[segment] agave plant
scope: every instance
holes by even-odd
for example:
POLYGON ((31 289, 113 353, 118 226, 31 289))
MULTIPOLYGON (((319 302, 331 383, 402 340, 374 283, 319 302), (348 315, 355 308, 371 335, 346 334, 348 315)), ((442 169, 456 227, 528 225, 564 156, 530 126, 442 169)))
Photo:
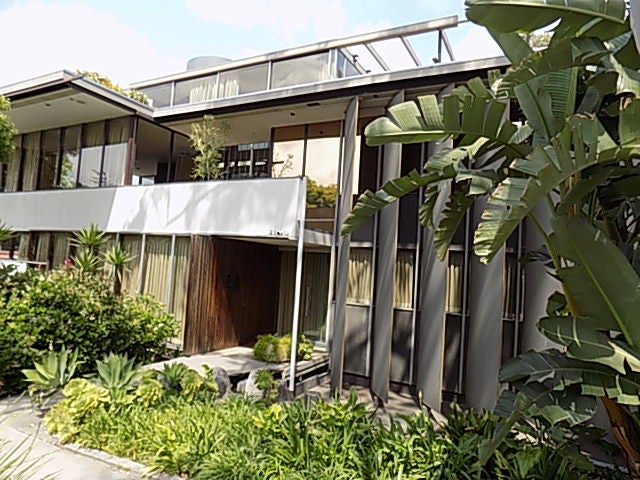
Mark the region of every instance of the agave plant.
POLYGON ((102 387, 108 391, 112 402, 117 404, 125 401, 128 393, 132 391, 136 383, 141 377, 140 365, 135 363, 135 359, 129 359, 126 354, 117 354, 111 353, 101 361, 96 361, 97 371, 96 382, 98 386, 102 387))
POLYGON ((96 224, 91 224, 79 231, 74 233, 74 237, 72 241, 73 245, 83 250, 88 250, 97 255, 100 248, 106 243, 107 239, 106 234, 100 230, 96 224))
POLYGON ((547 318, 540 320, 539 329, 547 337, 565 346, 567 351, 550 350, 526 353, 504 365, 500 380, 510 382, 518 394, 506 392, 497 405, 512 416, 483 453, 484 460, 514 422, 535 403, 541 415, 551 423, 585 421, 595 412, 595 397, 602 398, 632 478, 640 478, 640 322, 637 318, 640 307, 640 85, 640 58, 629 27, 625 0, 566 0, 560 3, 543 0, 467 0, 467 18, 487 27, 513 65, 503 74, 492 73, 487 84, 477 78, 459 87, 439 101, 434 95, 391 107, 387 116, 370 123, 365 132, 368 144, 424 142, 452 138, 454 146, 428 159, 425 170, 386 183, 379 192, 365 192, 342 228, 347 234, 386 205, 415 190, 423 187, 425 202, 420 208, 421 223, 433 226, 437 254, 443 258, 465 213, 480 196, 489 202, 475 231, 474 250, 484 263, 491 260, 522 220, 528 219, 538 232, 563 290, 550 299, 547 318), (535 52, 517 33, 530 33, 545 26, 551 30, 549 47, 535 52), (505 103, 514 100, 522 112, 523 121, 508 120, 505 103), (434 220, 434 208, 440 196, 450 196, 438 219, 434 220), (544 227, 539 211, 550 221, 550 227, 544 227))
POLYGON ((0 221, 0 242, 2 242, 11 239, 15 234, 15 232, 7 225, 3 222, 0 221))
POLYGON ((121 245, 116 243, 109 248, 105 253, 103 257, 105 263, 111 269, 113 280, 113 291, 117 294, 121 293, 122 282, 125 266, 133 260, 134 256, 128 253, 121 245))
POLYGON ((82 362, 78 361, 78 352, 75 350, 70 351, 64 347, 58 352, 52 351, 45 353, 40 362, 34 362, 34 368, 21 370, 29 384, 28 390, 33 402, 41 408, 46 406, 47 401, 63 388, 74 376, 77 368, 82 362))

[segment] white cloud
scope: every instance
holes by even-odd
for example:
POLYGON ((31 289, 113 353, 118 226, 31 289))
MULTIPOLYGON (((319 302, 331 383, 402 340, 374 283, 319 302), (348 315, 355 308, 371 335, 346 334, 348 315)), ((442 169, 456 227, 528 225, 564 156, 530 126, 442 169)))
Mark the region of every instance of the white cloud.
POLYGON ((112 14, 101 12, 83 4, 46 4, 38 0, 30 0, 12 5, 9 9, 0 11, 0 44, 6 46, 2 54, 4 67, 0 73, 0 86, 64 69, 74 70, 79 69, 98 71, 124 86, 132 82, 150 78, 182 70, 184 66, 182 60, 167 57, 158 52, 145 35, 118 21, 112 14))
POLYGON ((472 24, 468 28, 467 32, 463 38, 452 45, 453 52, 455 56, 456 60, 470 60, 502 56, 503 52, 497 44, 487 32, 485 28, 472 24))
POLYGON ((274 31, 278 36, 288 41, 294 40, 297 34, 304 32, 312 32, 316 37, 324 39, 344 35, 346 26, 346 15, 341 0, 314 0, 312 8, 309 2, 298 0, 240 0, 220 2, 208 0, 186 0, 187 8, 196 16, 203 20, 249 29, 259 27, 264 27, 274 31))

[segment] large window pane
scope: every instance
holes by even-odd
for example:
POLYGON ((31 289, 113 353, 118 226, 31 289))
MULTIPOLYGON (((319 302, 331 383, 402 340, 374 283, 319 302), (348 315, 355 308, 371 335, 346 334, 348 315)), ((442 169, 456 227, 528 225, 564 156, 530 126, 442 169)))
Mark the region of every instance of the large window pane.
POLYGON ((140 262, 142 239, 140 235, 124 235, 121 240, 123 250, 132 258, 130 262, 128 262, 124 269, 122 285, 122 292, 131 295, 137 293, 140 262))
POLYGON ((174 105, 194 103, 202 102, 214 99, 216 98, 217 82, 217 75, 213 75, 206 77, 178 82, 176 81, 174 97, 174 105))
POLYGON ((329 52, 322 53, 293 59, 285 60, 273 63, 272 68, 272 79, 271 88, 275 88, 312 83, 329 79, 329 52))
POLYGON ((171 173, 175 167, 170 167, 171 157, 170 140, 171 142, 171 131, 146 121, 139 120, 139 122, 136 142, 138 146, 133 172, 134 178, 131 180, 133 185, 141 184, 146 185, 156 183, 163 183, 171 180, 171 173))
POLYGON ((229 97, 252 92, 266 90, 267 88, 267 82, 268 68, 267 64, 254 66, 219 73, 219 79, 218 98, 229 97))
POLYGON ((25 135, 23 147, 24 151, 23 172, 23 182, 22 186, 24 191, 36 190, 37 175, 40 153, 40 132, 25 135))
POLYGON ((104 122, 96 122, 98 123, 89 124, 85 129, 80 161, 79 187, 96 187, 100 185, 101 173, 101 166, 104 137, 104 122))
POLYGON ((174 170, 174 176, 173 181, 188 181, 192 179, 193 164, 192 159, 195 155, 195 152, 191 146, 188 137, 175 133, 173 146, 172 161, 175 165, 174 170))
POLYGON ((56 181, 58 164, 58 160, 60 149, 60 129, 43 132, 42 148, 42 159, 40 169, 39 189, 52 189, 56 185, 56 181))
POLYGON ((64 139, 62 156, 60 168, 59 188, 75 188, 77 175, 80 146, 80 142, 81 126, 76 126, 74 127, 66 128, 64 134, 64 139))
POLYGON ((15 149, 13 157, 7 167, 6 176, 4 183, 4 190, 10 192, 18 190, 19 184, 19 178, 20 166, 22 155, 22 136, 14 136, 15 149))
POLYGON ((103 182, 102 186, 119 186, 124 184, 124 174, 127 151, 127 145, 130 129, 130 120, 127 118, 122 118, 109 121, 108 136, 103 165, 103 182))
POLYGON ((368 249, 352 248, 350 254, 348 272, 347 297, 347 303, 362 304, 369 304, 371 300, 372 264, 372 251, 368 249))
POLYGON ((190 241, 190 237, 177 237, 175 247, 174 271, 173 278, 173 296, 171 300, 171 310, 180 326, 180 331, 178 338, 174 339, 175 343, 182 344, 187 305, 189 270, 189 261, 190 241))
POLYGON ((395 308, 406 309, 411 309, 413 305, 414 255, 413 251, 400 251, 397 253, 396 264, 394 274, 394 304, 395 308))
POLYGON ((143 293, 151 295, 161 302, 166 303, 167 290, 169 273, 171 246, 171 237, 147 236, 145 244, 144 270, 143 277, 143 293))
POLYGON ((148 87, 139 89, 141 92, 147 95, 151 102, 151 106, 158 108, 165 107, 170 105, 171 91, 171 83, 167 83, 156 86, 148 87))
POLYGON ((462 298, 464 271, 464 254, 460 251, 450 251, 448 257, 447 280, 445 311, 448 313, 462 313, 462 298))

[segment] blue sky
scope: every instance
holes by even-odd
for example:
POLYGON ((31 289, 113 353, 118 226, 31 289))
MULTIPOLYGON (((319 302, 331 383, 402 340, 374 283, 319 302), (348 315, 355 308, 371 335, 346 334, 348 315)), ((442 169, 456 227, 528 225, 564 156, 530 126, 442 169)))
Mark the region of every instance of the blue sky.
MULTIPOLYGON (((76 69, 97 70, 125 86, 132 82, 181 71, 190 57, 208 54, 236 59, 309 43, 456 14, 464 16, 464 0, 163 0, 0 0, 0 44, 5 46, 2 56, 5 67, 0 72, 0 86, 62 69, 76 69)), ((468 28, 450 33, 456 55, 467 58, 484 55, 477 31, 468 28)))

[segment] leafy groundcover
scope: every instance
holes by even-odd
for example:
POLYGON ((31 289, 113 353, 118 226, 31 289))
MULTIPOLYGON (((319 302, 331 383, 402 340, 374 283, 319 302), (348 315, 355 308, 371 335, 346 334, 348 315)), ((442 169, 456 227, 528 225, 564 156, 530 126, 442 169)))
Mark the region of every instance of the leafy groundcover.
POLYGON ((118 395, 84 379, 73 380, 64 388, 65 399, 53 407, 46 417, 47 428, 64 442, 73 442, 139 461, 149 466, 150 470, 178 474, 191 479, 535 479, 569 480, 600 478, 586 459, 577 452, 566 435, 534 429, 509 435, 483 467, 478 462, 478 451, 481 444, 490 437, 500 419, 492 414, 473 411, 455 411, 448 415, 446 424, 438 425, 421 413, 401 417, 385 423, 365 404, 358 402, 355 393, 345 402, 318 401, 307 405, 298 400, 284 404, 251 401, 236 395, 216 400, 216 390, 200 390, 206 383, 196 382, 197 388, 177 390, 168 388, 161 376, 146 375, 138 386, 118 395))

